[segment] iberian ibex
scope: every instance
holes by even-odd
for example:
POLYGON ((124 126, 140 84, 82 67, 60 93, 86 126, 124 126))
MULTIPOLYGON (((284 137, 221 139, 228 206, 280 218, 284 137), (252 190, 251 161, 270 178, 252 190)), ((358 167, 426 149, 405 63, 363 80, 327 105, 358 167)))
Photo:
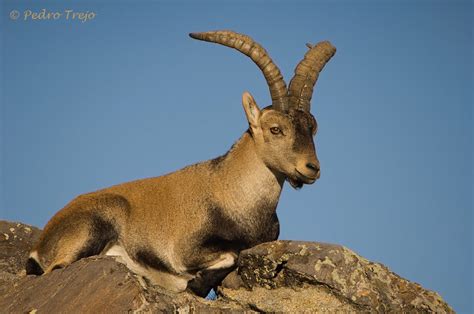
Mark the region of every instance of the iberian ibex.
POLYGON ((316 120, 310 112, 310 103, 314 86, 320 72, 336 51, 328 41, 311 46, 298 66, 288 88, 279 70, 263 47, 247 36, 229 30, 190 34, 191 38, 217 43, 236 49, 251 58, 262 71, 270 90, 272 104, 261 111, 248 91, 243 94, 242 103, 249 125, 248 129, 226 154, 215 159, 192 165, 166 175, 121 184, 77 197, 57 213, 47 224, 38 242, 32 250, 26 268, 28 274, 42 274, 67 265, 83 257, 100 254, 116 256, 133 271, 153 283, 177 292, 188 289, 203 297, 233 268, 240 251, 266 241, 276 240, 280 234, 276 208, 285 179, 295 188, 314 183, 320 177, 320 167, 313 140, 317 130, 316 120))

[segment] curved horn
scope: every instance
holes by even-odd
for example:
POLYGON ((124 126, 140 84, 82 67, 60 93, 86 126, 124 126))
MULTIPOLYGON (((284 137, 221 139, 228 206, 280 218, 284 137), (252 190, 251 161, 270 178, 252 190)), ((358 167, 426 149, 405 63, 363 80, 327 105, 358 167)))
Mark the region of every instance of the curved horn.
POLYGON ((289 106, 293 108, 298 108, 310 112, 310 104, 313 92, 313 89, 320 73, 326 64, 336 52, 336 48, 328 41, 324 41, 314 45, 306 44, 310 50, 306 52, 305 56, 295 69, 295 74, 290 82, 288 91, 289 101, 289 106))
POLYGON ((232 31, 210 31, 212 32, 190 33, 189 36, 196 39, 221 44, 235 49, 248 56, 256 63, 263 73, 269 88, 272 100, 272 106, 276 109, 282 111, 287 111, 288 109, 287 89, 286 84, 280 71, 276 65, 269 56, 265 49, 250 37, 245 35, 236 33, 232 31))

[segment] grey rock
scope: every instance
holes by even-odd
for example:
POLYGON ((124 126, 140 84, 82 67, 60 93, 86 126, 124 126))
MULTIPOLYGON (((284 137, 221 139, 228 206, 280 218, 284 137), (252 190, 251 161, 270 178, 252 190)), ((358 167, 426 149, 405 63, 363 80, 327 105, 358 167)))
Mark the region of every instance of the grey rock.
POLYGON ((438 294, 400 277, 381 264, 371 262, 342 246, 312 242, 278 241, 265 243, 244 251, 240 254, 237 269, 229 274, 218 289, 219 296, 216 301, 208 301, 189 293, 176 294, 148 284, 146 280, 132 273, 123 265, 111 257, 96 256, 82 259, 63 269, 59 269, 42 276, 26 276, 24 266, 29 252, 40 233, 39 229, 28 225, 0 221, 0 313, 52 313, 60 312, 83 313, 148 312, 201 313, 308 312, 397 312, 453 313, 452 309, 444 302, 438 294))
POLYGON ((242 307, 232 302, 219 302, 208 301, 187 293, 175 294, 163 290, 157 287, 149 287, 143 280, 132 273, 123 265, 117 262, 111 257, 92 257, 82 259, 63 269, 59 269, 39 277, 27 276, 14 283, 0 299, 0 308, 7 313, 27 313, 36 311, 40 313, 54 313, 58 312, 71 313, 108 313, 131 312, 205 312, 218 313, 232 311, 238 313, 246 312, 242 307))
POLYGON ((0 221, 0 269, 5 272, 16 275, 24 271, 24 262, 26 261, 29 251, 33 244, 38 238, 42 230, 32 226, 20 223, 0 221))
POLYGON ((424 289, 420 285, 404 279, 392 272, 382 264, 371 262, 342 246, 322 243, 290 241, 277 241, 262 244, 241 252, 238 262, 238 268, 226 278, 218 290, 222 298, 247 305, 256 310, 276 312, 312 311, 375 312, 384 313, 389 312, 454 313, 448 304, 435 292, 424 289))
POLYGON ((189 293, 175 294, 147 284, 145 280, 129 271, 123 264, 116 262, 114 258, 96 256, 80 260, 63 269, 58 269, 48 274, 41 276, 26 276, 24 269, 29 252, 34 243, 39 236, 40 230, 29 225, 0 221, 0 313, 101 313, 136 312, 168 312, 191 313, 195 312, 218 313, 249 313, 253 311, 234 302, 228 301, 208 301, 189 293))
POLYGON ((0 295, 2 294, 8 283, 18 280, 19 276, 25 275, 24 265, 29 253, 30 249, 39 236, 41 231, 37 228, 26 224, 12 222, 0 221, 0 295))

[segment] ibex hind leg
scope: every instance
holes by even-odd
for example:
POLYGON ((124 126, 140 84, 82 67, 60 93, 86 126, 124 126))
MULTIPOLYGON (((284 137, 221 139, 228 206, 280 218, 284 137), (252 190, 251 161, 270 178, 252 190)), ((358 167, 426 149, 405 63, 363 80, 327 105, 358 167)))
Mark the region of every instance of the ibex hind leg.
POLYGON ((32 259, 36 253, 39 266, 39 260, 44 261, 45 263, 44 273, 48 273, 55 269, 62 268, 82 258, 94 255, 100 254, 109 243, 117 240, 118 234, 112 223, 93 212, 80 212, 78 213, 71 213, 68 217, 64 217, 60 224, 56 224, 51 228, 45 230, 39 243, 37 251, 33 251, 30 255, 32 259))
POLYGON ((59 213, 48 223, 43 231, 39 240, 30 254, 26 267, 27 274, 34 274, 39 275, 44 273, 48 273, 55 269, 64 267, 77 260, 78 253, 85 245, 89 237, 90 226, 85 214, 72 211, 65 211, 59 213))
POLYGON ((33 249, 26 267, 28 274, 40 274, 49 272, 56 268, 64 267, 81 258, 99 254, 108 246, 116 242, 121 228, 129 213, 130 206, 127 200, 119 195, 106 193, 102 194, 90 194, 79 196, 60 211, 48 222, 38 242, 33 249))

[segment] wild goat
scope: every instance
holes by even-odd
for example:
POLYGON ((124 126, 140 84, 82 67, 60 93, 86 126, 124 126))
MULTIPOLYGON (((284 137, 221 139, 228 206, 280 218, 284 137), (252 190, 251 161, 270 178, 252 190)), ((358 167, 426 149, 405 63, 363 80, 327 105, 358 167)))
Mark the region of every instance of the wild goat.
POLYGON ((314 46, 308 44, 309 50, 296 68, 288 89, 279 70, 263 47, 247 36, 229 30, 189 34, 192 38, 224 45, 236 49, 251 58, 262 71, 270 90, 272 104, 261 110, 248 92, 243 93, 242 102, 249 125, 248 129, 226 154, 215 159, 192 165, 166 175, 121 184, 77 197, 57 213, 47 224, 38 242, 32 250, 26 266, 27 273, 40 275, 64 267, 81 258, 99 254, 116 256, 134 272, 148 279, 152 283, 177 292, 188 289, 203 297, 233 269, 240 251, 263 242, 277 240, 279 233, 279 222, 275 211, 285 179, 295 188, 314 183, 320 177, 320 167, 313 140, 318 125, 310 110, 310 103, 314 86, 320 72, 336 51, 329 42, 322 42, 314 46))

